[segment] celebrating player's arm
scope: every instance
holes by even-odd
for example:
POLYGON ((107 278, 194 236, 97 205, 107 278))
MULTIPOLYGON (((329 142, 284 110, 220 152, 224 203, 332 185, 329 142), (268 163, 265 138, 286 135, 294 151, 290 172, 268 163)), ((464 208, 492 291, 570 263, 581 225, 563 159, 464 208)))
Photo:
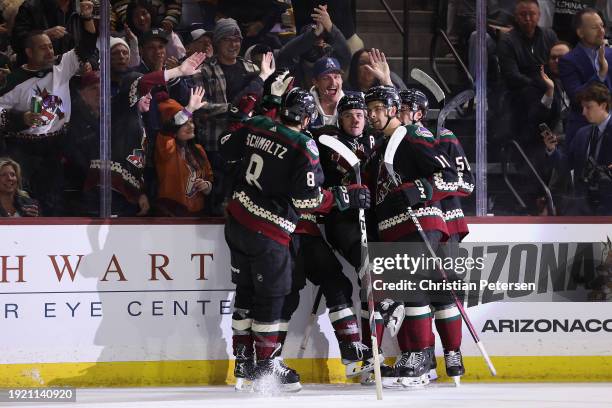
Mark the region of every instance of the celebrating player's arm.
POLYGON ((399 198, 407 205, 412 207, 430 201, 438 201, 450 195, 461 195, 462 191, 459 187, 457 172, 450 162, 446 154, 437 150, 434 136, 425 128, 414 125, 408 125, 405 138, 398 148, 398 157, 411 157, 421 177, 414 179, 406 180, 391 192, 395 199, 399 198))

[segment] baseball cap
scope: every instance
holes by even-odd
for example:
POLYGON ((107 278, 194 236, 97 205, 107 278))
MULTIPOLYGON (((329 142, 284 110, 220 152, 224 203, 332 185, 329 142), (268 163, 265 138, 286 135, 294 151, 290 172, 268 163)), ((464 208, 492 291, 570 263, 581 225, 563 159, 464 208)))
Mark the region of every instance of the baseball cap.
POLYGON ((330 57, 323 57, 316 61, 313 67, 313 77, 317 78, 322 75, 334 72, 343 73, 339 62, 336 58, 330 57))
POLYGON ((149 41, 153 39, 160 39, 165 43, 169 42, 168 41, 168 33, 164 30, 160 28, 155 28, 151 30, 147 32, 146 32, 142 35, 141 42, 143 45, 149 41))
POLYGON ((207 31, 203 29, 195 29, 190 32, 192 42, 197 40, 201 38, 204 35, 208 35, 212 40, 213 35, 212 31, 207 31))

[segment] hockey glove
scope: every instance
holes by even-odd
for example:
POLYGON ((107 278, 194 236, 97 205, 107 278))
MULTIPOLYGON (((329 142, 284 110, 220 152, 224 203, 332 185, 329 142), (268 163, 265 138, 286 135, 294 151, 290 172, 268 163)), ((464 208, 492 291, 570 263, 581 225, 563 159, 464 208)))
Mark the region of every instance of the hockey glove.
POLYGON ((392 337, 396 336, 403 322, 405 315, 405 309, 403 304, 390 299, 386 299, 375 305, 375 311, 379 313, 383 319, 383 323, 389 330, 392 337))
POLYGON ((369 209, 371 203, 370 192, 366 185, 352 184, 348 186, 338 186, 330 188, 334 196, 337 208, 342 211, 349 209, 369 209))
POLYGON ((292 87, 293 82, 294 78, 292 76, 288 76, 289 71, 287 70, 277 75, 275 81, 271 85, 271 90, 270 94, 278 97, 282 97, 285 92, 292 87))
POLYGON ((422 178, 421 179, 417 179, 412 182, 408 182, 401 185, 390 193, 390 199, 394 204, 395 206, 402 207, 412 207, 420 203, 430 200, 432 196, 432 188, 430 183, 426 179, 422 178))
POLYGON ((258 99, 257 95, 253 94, 245 94, 239 101, 237 106, 233 106, 233 105, 229 107, 229 121, 239 121, 247 119, 253 115, 255 107, 257 103, 258 99))

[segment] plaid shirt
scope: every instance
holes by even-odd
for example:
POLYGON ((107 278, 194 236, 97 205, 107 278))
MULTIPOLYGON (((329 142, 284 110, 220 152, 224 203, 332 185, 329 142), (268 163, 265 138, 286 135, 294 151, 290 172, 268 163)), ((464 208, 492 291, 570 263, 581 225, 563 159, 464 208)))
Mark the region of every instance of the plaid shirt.
POLYGON ((260 98, 263 92, 263 80, 257 74, 260 68, 251 62, 239 57, 236 63, 243 64, 247 72, 254 74, 254 77, 248 85, 235 97, 234 101, 227 101, 226 88, 226 80, 222 69, 216 57, 213 57, 204 63, 199 73, 193 76, 194 86, 203 86, 205 89, 205 97, 208 102, 206 106, 195 112, 194 116, 197 138, 207 152, 218 151, 218 137, 228 128, 228 112, 232 103, 237 103, 244 94, 255 94, 260 98))

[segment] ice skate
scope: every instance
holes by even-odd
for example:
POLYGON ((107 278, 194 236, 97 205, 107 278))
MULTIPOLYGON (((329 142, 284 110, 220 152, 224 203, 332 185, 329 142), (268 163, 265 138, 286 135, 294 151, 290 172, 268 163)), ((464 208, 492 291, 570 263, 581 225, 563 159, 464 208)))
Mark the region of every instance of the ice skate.
MULTIPOLYGON (((381 372, 381 376, 382 384, 383 388, 400 388, 402 384, 398 382, 398 378, 396 373, 394 367, 389 366, 385 365, 380 365, 381 372)), ((360 382, 362 386, 371 386, 375 385, 375 379, 374 374, 371 370, 371 372, 362 374, 360 382)))
POLYGON ((235 390, 239 392, 249 392, 253 390, 253 381, 255 377, 255 365, 253 356, 246 356, 246 347, 243 347, 238 349, 235 362, 234 375, 236 379, 235 390))
POLYGON ((346 367, 346 376, 349 378, 373 371, 374 367, 373 354, 371 348, 360 342, 340 342, 339 344, 342 362, 346 367))
POLYGON ((463 364, 461 351, 459 350, 453 351, 445 352, 444 357, 446 368, 446 372, 449 377, 452 378, 456 386, 460 386, 460 380, 461 376, 465 373, 465 369, 463 364))
POLYGON ((422 350, 402 353, 402 356, 396 365, 397 365, 398 376, 401 377, 401 382, 402 386, 407 388, 420 387, 429 384, 429 373, 431 366, 431 351, 426 348, 422 350))
POLYGON ((389 330, 391 337, 395 337, 400 328, 404 319, 405 314, 404 310, 404 306, 401 302, 397 302, 393 300, 389 299, 385 299, 376 305, 376 311, 382 316, 384 324, 389 330))
POLYGON ((272 358, 258 360, 255 369, 255 379, 253 387, 255 391, 262 392, 269 392, 274 393, 274 391, 289 392, 297 392, 301 390, 300 376, 296 371, 286 366, 281 357, 274 357, 272 358))

